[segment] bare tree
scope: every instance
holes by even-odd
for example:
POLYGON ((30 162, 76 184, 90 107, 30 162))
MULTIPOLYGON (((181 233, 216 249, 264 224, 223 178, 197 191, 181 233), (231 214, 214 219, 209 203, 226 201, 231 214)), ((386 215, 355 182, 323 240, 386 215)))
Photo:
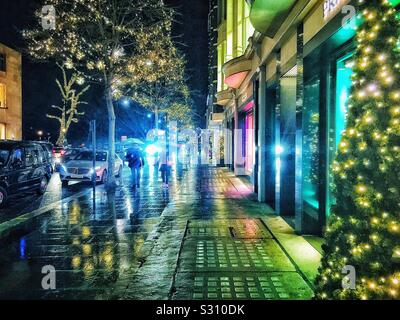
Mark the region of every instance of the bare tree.
POLYGON ((58 138, 56 144, 60 146, 64 144, 69 129, 72 123, 78 123, 79 116, 83 116, 85 112, 79 112, 78 107, 83 104, 87 104, 87 102, 80 100, 83 94, 89 90, 90 85, 76 90, 76 86, 83 84, 83 78, 76 73, 74 73, 68 78, 64 65, 57 64, 62 73, 62 80, 56 79, 56 83, 60 91, 62 98, 62 106, 50 106, 57 111, 57 114, 47 114, 48 118, 57 120, 60 126, 58 138))

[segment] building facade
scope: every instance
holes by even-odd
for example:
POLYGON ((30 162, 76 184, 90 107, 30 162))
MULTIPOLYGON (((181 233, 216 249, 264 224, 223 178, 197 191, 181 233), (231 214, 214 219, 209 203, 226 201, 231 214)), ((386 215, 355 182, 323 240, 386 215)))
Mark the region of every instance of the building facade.
MULTIPOLYGON (((232 138, 231 148, 226 147, 225 152, 232 155, 231 169, 238 175, 244 175, 250 178, 260 202, 265 202, 294 226, 297 232, 305 234, 321 234, 329 217, 331 205, 335 204, 331 167, 342 133, 346 126, 347 102, 351 90, 352 58, 355 47, 356 24, 361 23, 353 13, 355 1, 347 0, 336 1, 324 0, 256 0, 242 1, 228 0, 219 2, 220 11, 226 13, 226 19, 219 19, 218 50, 218 91, 216 95, 216 103, 224 108, 223 126, 227 129, 225 141, 232 138), (239 35, 241 22, 253 24, 245 30, 250 33, 239 35), (236 14, 241 5, 246 6, 242 20, 236 14), (249 41, 238 42, 241 37, 249 41)), ((398 5, 400 0, 390 0, 394 6, 398 5)))
POLYGON ((21 57, 20 53, 1 44, 0 45, 0 140, 8 139, 9 140, 22 140, 22 92, 21 69, 21 57))

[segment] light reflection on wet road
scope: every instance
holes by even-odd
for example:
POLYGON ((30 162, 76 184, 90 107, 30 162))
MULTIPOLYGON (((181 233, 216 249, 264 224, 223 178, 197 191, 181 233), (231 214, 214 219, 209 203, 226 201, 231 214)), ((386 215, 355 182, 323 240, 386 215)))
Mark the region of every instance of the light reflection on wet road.
MULTIPOLYGON (((169 190, 162 189, 158 177, 158 171, 148 167, 143 171, 142 187, 134 191, 129 185, 129 170, 125 168, 124 176, 115 194, 107 194, 101 186, 96 193, 96 213, 92 208, 93 198, 90 192, 68 202, 64 202, 41 217, 30 226, 29 232, 0 245, 0 298, 7 299, 45 298, 56 299, 100 299, 109 297, 114 283, 127 270, 141 264, 141 249, 148 235, 158 222, 159 218, 183 176, 180 170, 174 171, 171 185, 169 190), (42 269, 44 265, 53 265, 57 271, 57 291, 45 291, 41 289, 42 269)), ((70 187, 63 193, 54 178, 48 194, 37 200, 41 203, 51 198, 56 201, 91 186, 79 184, 70 187)), ((8 217, 19 211, 15 204, 3 215, 8 217)))

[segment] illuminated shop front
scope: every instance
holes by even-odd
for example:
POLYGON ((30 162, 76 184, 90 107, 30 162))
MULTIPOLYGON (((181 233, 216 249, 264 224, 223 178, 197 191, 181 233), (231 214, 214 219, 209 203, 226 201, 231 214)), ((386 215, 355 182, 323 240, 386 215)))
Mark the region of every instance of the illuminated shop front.
MULTIPOLYGON (((276 213, 280 215, 301 234, 322 234, 329 216, 331 205, 335 204, 331 166, 335 157, 342 133, 346 126, 353 60, 355 27, 361 23, 356 16, 344 15, 342 11, 345 5, 355 5, 357 0, 332 1, 328 0, 305 1, 287 0, 253 0, 244 2, 239 0, 220 0, 219 4, 221 20, 218 29, 218 87, 217 102, 224 106, 227 127, 233 132, 233 144, 227 149, 234 162, 230 167, 236 175, 249 177, 259 201, 267 203, 276 213), (249 20, 256 31, 249 25, 249 20)), ((394 5, 398 5, 400 0, 389 0, 394 5)))
POLYGON ((236 152, 239 153, 240 158, 236 162, 236 174, 240 176, 244 176, 248 177, 251 184, 255 185, 256 181, 256 137, 256 107, 253 90, 254 90, 254 85, 251 80, 248 85, 238 98, 238 112, 237 116, 238 120, 238 124, 236 128, 239 130, 235 136, 236 140, 234 143, 237 149, 236 152))
POLYGON ((252 100, 246 107, 245 111, 244 120, 245 124, 244 129, 245 127, 244 135, 245 167, 245 171, 246 175, 251 176, 253 175, 255 158, 254 160, 255 153, 254 155, 255 147, 254 145, 255 141, 255 132, 254 111, 253 109, 254 103, 252 100))
POLYGON ((335 201, 332 193, 333 189, 331 166, 341 139, 341 135, 346 126, 346 121, 351 84, 352 66, 352 53, 354 49, 354 29, 341 26, 341 17, 333 14, 327 16, 324 10, 324 1, 320 1, 309 16, 290 33, 285 36, 285 40, 277 46, 264 63, 266 71, 265 108, 265 127, 263 133, 266 137, 266 158, 268 172, 265 176, 265 202, 270 206, 300 233, 307 234, 321 234, 325 227, 331 206, 335 201), (321 21, 320 29, 316 28, 316 21, 321 21))
POLYGON ((348 108, 348 102, 351 86, 352 64, 352 53, 354 49, 354 30, 350 28, 341 28, 337 19, 333 19, 317 35, 322 40, 317 44, 311 41, 304 46, 304 97, 301 117, 302 123, 302 133, 301 168, 296 168, 301 174, 301 195, 295 204, 299 208, 296 212, 296 229, 304 233, 321 234, 325 226, 330 213, 330 207, 336 202, 333 196, 334 182, 331 167, 346 124, 348 108), (332 28, 332 24, 339 27, 332 33, 328 33, 332 28))

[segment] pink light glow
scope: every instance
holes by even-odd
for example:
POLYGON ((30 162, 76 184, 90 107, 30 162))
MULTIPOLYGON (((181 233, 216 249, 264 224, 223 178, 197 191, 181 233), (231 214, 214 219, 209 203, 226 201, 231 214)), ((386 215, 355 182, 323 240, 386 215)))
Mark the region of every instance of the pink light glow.
POLYGON ((225 79, 225 83, 230 87, 233 88, 238 89, 245 79, 249 72, 250 71, 244 71, 242 72, 236 73, 230 76, 225 79))
POLYGON ((253 107, 254 109, 255 104, 253 99, 252 102, 251 100, 248 104, 247 103, 243 109, 244 112, 246 112, 252 109, 253 107))
MULTIPOLYGON (((250 173, 251 174, 253 170, 254 162, 254 114, 251 112, 246 115, 245 123, 246 131, 246 164, 245 162, 246 171, 250 173)), ((254 106, 254 101, 253 104, 254 106)))

